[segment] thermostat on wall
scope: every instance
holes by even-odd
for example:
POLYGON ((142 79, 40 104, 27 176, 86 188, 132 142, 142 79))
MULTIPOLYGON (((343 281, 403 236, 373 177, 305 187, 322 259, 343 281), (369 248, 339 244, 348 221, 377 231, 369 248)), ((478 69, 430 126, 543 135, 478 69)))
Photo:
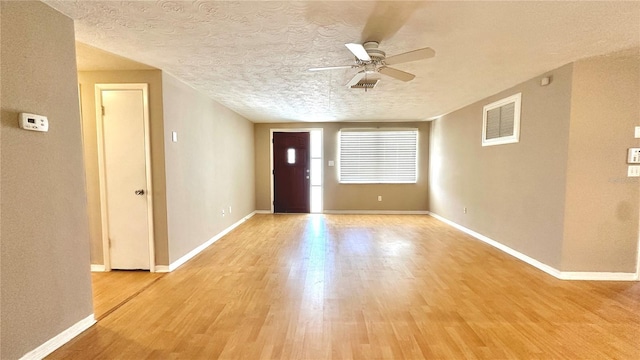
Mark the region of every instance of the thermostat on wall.
POLYGON ((22 129, 34 131, 47 132, 48 130, 48 120, 46 116, 32 114, 26 113, 19 113, 19 122, 22 129))

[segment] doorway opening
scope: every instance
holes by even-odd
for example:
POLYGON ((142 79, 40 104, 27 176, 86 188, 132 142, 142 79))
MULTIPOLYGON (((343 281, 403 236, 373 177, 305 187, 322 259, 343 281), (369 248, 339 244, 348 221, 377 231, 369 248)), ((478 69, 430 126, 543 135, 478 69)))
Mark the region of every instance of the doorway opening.
POLYGON ((276 167, 280 167, 280 175, 283 175, 283 167, 278 165, 278 162, 286 164, 284 171, 290 171, 290 176, 295 177, 295 171, 293 169, 299 161, 306 161, 304 172, 302 177, 306 182, 304 191, 296 196, 304 196, 308 207, 308 211, 298 211, 296 212, 319 213, 323 213, 323 128, 290 128, 288 129, 270 129, 270 135, 271 187, 271 212, 289 212, 276 207, 276 200, 278 183, 276 180, 276 167), (302 155, 306 159, 300 159, 301 154, 296 145, 287 145, 287 140, 282 141, 278 151, 275 146, 274 135, 278 132, 284 139, 288 138, 287 133, 307 134, 302 136, 308 138, 308 146, 307 153, 302 155))

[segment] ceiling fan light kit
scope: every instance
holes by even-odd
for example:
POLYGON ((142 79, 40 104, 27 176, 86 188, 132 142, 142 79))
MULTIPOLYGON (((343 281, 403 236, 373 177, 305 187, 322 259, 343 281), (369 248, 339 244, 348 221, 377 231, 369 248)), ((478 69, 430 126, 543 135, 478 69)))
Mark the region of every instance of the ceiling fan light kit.
POLYGON ((381 79, 366 79, 360 81, 354 85, 350 86, 350 88, 355 89, 365 89, 365 91, 369 89, 373 89, 378 83, 381 79))
POLYGON ((309 71, 319 71, 355 68, 359 70, 346 85, 348 88, 367 89, 375 88, 380 79, 368 79, 366 75, 379 73, 404 82, 412 81, 416 75, 387 66, 431 58, 435 56, 435 51, 428 47, 407 52, 393 56, 387 58, 385 52, 378 48, 379 43, 375 41, 368 41, 362 44, 352 43, 344 44, 355 57, 355 64, 349 65, 310 68, 309 71))

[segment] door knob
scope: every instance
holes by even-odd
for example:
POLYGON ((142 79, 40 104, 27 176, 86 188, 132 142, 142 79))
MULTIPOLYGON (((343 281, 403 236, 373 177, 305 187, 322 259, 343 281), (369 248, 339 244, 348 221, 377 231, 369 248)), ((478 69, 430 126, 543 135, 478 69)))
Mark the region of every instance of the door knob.
POLYGON ((135 190, 135 194, 138 195, 144 195, 145 193, 146 192, 142 189, 138 189, 140 190, 135 190))

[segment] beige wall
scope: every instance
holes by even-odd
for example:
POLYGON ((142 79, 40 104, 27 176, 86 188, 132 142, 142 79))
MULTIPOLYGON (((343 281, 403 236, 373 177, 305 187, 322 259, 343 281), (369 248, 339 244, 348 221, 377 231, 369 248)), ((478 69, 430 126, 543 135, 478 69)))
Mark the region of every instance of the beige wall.
POLYGON ((253 124, 244 118, 181 82, 169 74, 163 73, 164 127, 166 170, 167 216, 170 262, 174 262, 195 248, 252 212, 255 208, 254 179, 254 147, 253 124), (178 132, 178 142, 171 142, 171 131, 178 132), (231 214, 227 213, 230 205, 232 209, 231 214), (225 216, 221 216, 224 208, 225 216))
POLYGON ((640 139, 634 139, 634 126, 640 126, 640 57, 639 48, 632 51, 578 61, 574 64, 571 106, 571 127, 569 137, 569 150, 565 220, 561 270, 576 271, 635 272, 638 243, 638 231, 640 184, 637 178, 628 178, 626 160, 628 147, 640 147, 640 139))
POLYGON ((2 181, 1 226, 1 330, 0 359, 17 359, 81 320, 92 314, 88 227, 75 58, 73 21, 40 2, 13 2, 1 1, 1 75, 2 79, 1 118, 2 137, 1 146, 2 181), (30 112, 48 116, 50 132, 42 133, 21 130, 18 126, 19 112, 30 112))
POLYGON ((516 250, 555 268, 560 267, 563 233, 565 187, 567 162, 572 74, 572 65, 568 65, 547 73, 552 77, 552 83, 544 87, 540 86, 538 77, 445 116, 432 122, 430 207, 432 212, 504 244, 516 250), (482 121, 482 109, 484 105, 522 91, 520 143, 485 147, 481 147, 482 121), (467 213, 462 212, 467 206, 467 213))
POLYGON ((256 210, 271 210, 270 129, 304 128, 323 128, 324 163, 323 167, 324 175, 323 203, 325 211, 372 210, 403 211, 428 211, 429 129, 430 125, 426 122, 402 123, 333 123, 295 123, 255 124, 256 198, 256 210), (328 160, 337 161, 337 142, 339 129, 353 127, 402 127, 419 128, 419 167, 418 182, 414 184, 340 184, 338 180, 337 167, 328 167, 328 160), (382 203, 376 200, 380 194, 383 198, 382 203))
POLYGON ((82 107, 82 122, 84 157, 85 161, 91 243, 91 264, 104 264, 101 231, 101 214, 97 148, 96 112, 95 107, 95 84, 144 83, 149 84, 149 106, 152 170, 154 217, 155 259, 157 265, 168 265, 168 241, 166 219, 166 205, 163 122, 162 72, 158 70, 132 70, 130 71, 85 71, 77 73, 80 84, 82 107))
POLYGON ((560 271, 636 273, 638 241, 640 188, 638 178, 627 178, 626 149, 640 146, 640 141, 633 138, 634 126, 640 125, 640 61, 638 48, 625 52, 582 60, 551 71, 552 83, 544 88, 538 85, 541 76, 448 115, 432 123, 431 155, 431 211, 512 248, 560 271), (521 143, 481 148, 482 106, 517 92, 522 92, 521 143), (465 206, 469 209, 466 215, 462 210, 465 206))

